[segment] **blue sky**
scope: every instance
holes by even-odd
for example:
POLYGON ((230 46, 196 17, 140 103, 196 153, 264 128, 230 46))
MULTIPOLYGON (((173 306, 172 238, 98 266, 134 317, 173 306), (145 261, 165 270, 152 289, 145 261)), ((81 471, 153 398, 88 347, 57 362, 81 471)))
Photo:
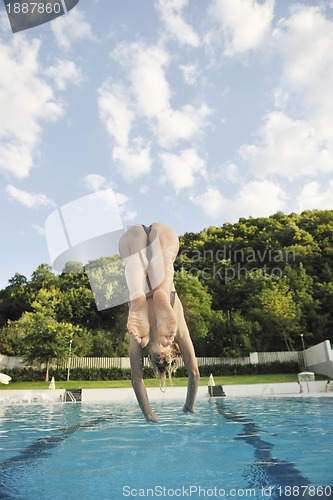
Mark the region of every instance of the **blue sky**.
POLYGON ((79 5, 62 17, 33 29, 13 34, 2 3, 0 7, 0 183, 1 237, 0 286, 4 287, 16 271, 29 277, 41 262, 51 263, 47 248, 44 225, 47 217, 55 208, 93 192, 112 187, 125 225, 162 220, 181 234, 245 217, 269 216, 279 210, 286 212, 333 208, 333 1, 215 0, 199 1, 173 0, 80 0, 79 5))

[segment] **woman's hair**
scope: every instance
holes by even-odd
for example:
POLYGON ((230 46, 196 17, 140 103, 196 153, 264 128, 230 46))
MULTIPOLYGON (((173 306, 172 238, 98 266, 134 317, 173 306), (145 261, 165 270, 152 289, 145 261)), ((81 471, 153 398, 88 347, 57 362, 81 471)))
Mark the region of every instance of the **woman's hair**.
POLYGON ((178 344, 175 341, 170 348, 170 354, 162 353, 158 361, 155 360, 154 357, 149 354, 148 357, 150 364, 154 371, 156 377, 159 381, 160 389, 164 393, 166 389, 166 383, 167 375, 172 385, 172 376, 176 373, 181 357, 181 352, 178 344))

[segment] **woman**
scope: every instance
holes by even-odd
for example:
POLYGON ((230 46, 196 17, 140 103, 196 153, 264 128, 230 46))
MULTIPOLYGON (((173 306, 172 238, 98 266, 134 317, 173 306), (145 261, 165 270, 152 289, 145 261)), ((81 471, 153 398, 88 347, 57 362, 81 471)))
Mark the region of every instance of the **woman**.
POLYGON ((174 231, 162 223, 157 222, 148 227, 140 225, 133 226, 122 236, 119 246, 120 253, 125 262, 125 271, 130 300, 127 327, 131 335, 130 350, 132 385, 141 409, 147 421, 157 422, 159 417, 152 411, 143 379, 143 353, 142 349, 148 345, 150 359, 154 369, 160 380, 161 387, 165 384, 166 374, 170 375, 176 370, 177 356, 181 353, 189 377, 188 382, 186 400, 183 408, 183 412, 194 412, 194 404, 198 388, 199 374, 195 352, 185 320, 182 305, 176 293, 173 282, 174 272, 173 264, 179 249, 178 237, 174 231))

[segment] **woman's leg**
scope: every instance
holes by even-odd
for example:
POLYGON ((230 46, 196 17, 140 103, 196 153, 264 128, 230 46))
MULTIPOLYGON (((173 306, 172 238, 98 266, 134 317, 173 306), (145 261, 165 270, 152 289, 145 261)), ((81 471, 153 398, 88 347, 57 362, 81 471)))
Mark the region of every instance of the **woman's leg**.
POLYGON ((147 239, 146 233, 141 225, 134 225, 120 238, 119 247, 120 254, 125 263, 125 274, 130 297, 130 305, 127 324, 128 331, 143 348, 149 343, 149 331, 148 306, 145 295, 147 290, 146 280, 148 263, 146 255, 147 239))
POLYGON ((179 250, 179 242, 177 234, 174 231, 164 224, 157 222, 152 224, 149 239, 150 239, 152 254, 148 271, 150 281, 154 286, 154 283, 158 284, 153 296, 157 326, 158 342, 165 347, 172 344, 177 331, 177 320, 176 315, 170 303, 170 295, 174 288, 173 277, 174 279, 174 267, 173 265, 179 250))

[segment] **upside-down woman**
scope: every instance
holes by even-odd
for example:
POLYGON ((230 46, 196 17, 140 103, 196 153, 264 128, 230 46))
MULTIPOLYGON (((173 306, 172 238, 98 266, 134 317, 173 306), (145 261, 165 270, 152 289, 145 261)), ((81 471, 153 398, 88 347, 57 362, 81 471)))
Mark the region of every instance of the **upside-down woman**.
POLYGON ((200 377, 194 348, 185 319, 182 304, 175 290, 173 279, 174 275, 174 269, 173 265, 179 249, 179 242, 176 233, 164 224, 157 222, 148 227, 141 225, 134 225, 122 236, 119 246, 120 253, 125 263, 125 271, 130 300, 127 327, 131 335, 130 348, 130 356, 132 385, 141 409, 147 421, 158 422, 158 417, 152 410, 143 380, 143 348, 148 346, 150 360, 155 372, 159 379, 161 389, 165 386, 166 377, 175 373, 179 357, 182 356, 188 375, 188 382, 186 399, 183 408, 183 412, 194 412, 194 406, 200 377))

